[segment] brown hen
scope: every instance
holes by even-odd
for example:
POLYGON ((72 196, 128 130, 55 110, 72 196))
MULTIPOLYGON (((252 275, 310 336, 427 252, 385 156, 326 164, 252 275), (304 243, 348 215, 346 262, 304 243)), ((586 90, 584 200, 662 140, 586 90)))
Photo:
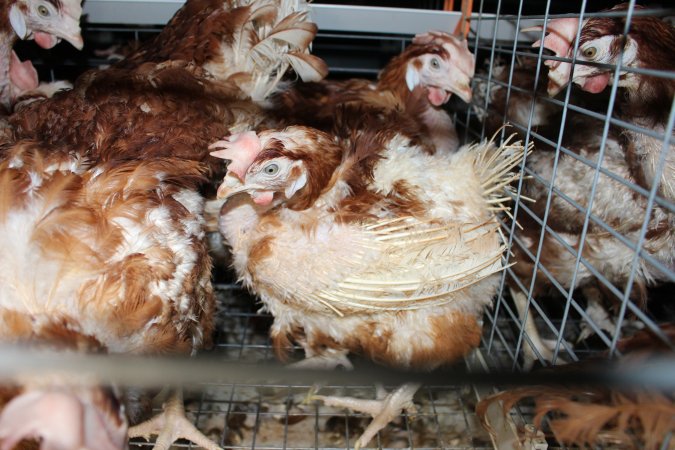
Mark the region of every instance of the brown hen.
POLYGON ((274 111, 279 118, 281 125, 302 124, 329 132, 336 132, 335 117, 340 115, 344 107, 366 108, 376 111, 392 111, 405 112, 416 127, 408 136, 427 146, 430 151, 454 151, 458 148, 459 142, 453 121, 442 107, 454 93, 467 103, 471 100, 470 83, 474 73, 475 59, 468 49, 466 41, 441 32, 431 32, 416 36, 411 44, 399 55, 392 59, 379 74, 377 82, 362 79, 338 80, 326 80, 316 83, 300 83, 274 97, 274 111))
POLYGON ((57 44, 61 39, 66 39, 74 46, 80 50, 83 46, 79 23, 82 10, 80 0, 70 0, 55 2, 43 0, 3 0, 0 4, 0 10, 2 14, 0 21, 0 103, 5 109, 10 110, 16 98, 23 93, 38 88, 38 77, 37 72, 30 61, 21 62, 16 54, 12 49, 17 39, 34 39, 42 48, 50 48, 57 44))
MULTIPOLYGON (((516 176, 509 172, 522 159, 522 148, 516 144, 497 149, 489 143, 462 147, 458 152, 429 154, 400 133, 396 116, 388 117, 391 129, 379 128, 381 117, 361 116, 360 126, 345 140, 314 129, 298 126, 241 135, 214 144, 214 155, 232 161, 218 195, 228 200, 221 213, 220 229, 232 250, 234 268, 246 287, 258 296, 275 318, 270 335, 281 359, 293 341, 303 346, 306 357, 301 366, 319 367, 350 366, 347 353, 357 353, 381 363, 406 368, 431 369, 454 362, 479 344, 481 332, 480 318, 496 293, 503 249, 494 215, 504 201, 503 188, 516 176)), ((348 406, 374 415, 374 420, 355 445, 364 445, 397 414, 410 406, 417 385, 406 385, 377 402, 321 398, 330 404, 348 406)))
MULTIPOLYGON (((548 213, 546 225, 559 234, 557 238, 547 231, 543 233, 541 224, 527 213, 516 217, 525 230, 517 233, 514 271, 528 290, 535 276, 532 295, 537 297, 556 290, 549 280, 552 276, 563 288, 571 291, 578 288, 584 291, 591 305, 600 305, 600 292, 615 300, 618 290, 627 290, 634 263, 637 269, 628 295, 643 306, 647 288, 669 280, 671 276, 643 258, 635 258, 635 250, 605 229, 609 226, 634 245, 642 241, 641 251, 651 256, 672 272, 675 268, 675 215, 671 207, 662 202, 653 204, 643 238, 641 230, 649 209, 649 198, 613 176, 649 191, 656 182, 656 192, 664 200, 673 201, 674 145, 664 146, 663 141, 639 132, 611 126, 606 131, 606 144, 602 147, 604 127, 602 122, 572 113, 561 143, 569 152, 555 153, 541 146, 528 159, 527 166, 535 178, 524 184, 523 194, 537 201, 531 208, 540 219, 548 213), (584 225, 585 213, 571 202, 591 211, 589 225, 584 225), (616 289, 598 281, 594 270, 606 278, 616 289), (547 269, 548 274, 534 264, 534 256, 540 253, 539 264, 547 269), (542 186, 542 181, 553 186, 551 193, 542 186), (596 177, 595 164, 604 169, 596 177), (574 253, 580 249, 582 261, 574 253), (580 240, 586 227, 585 242, 580 240)), ((672 70, 675 64, 670 45, 675 45, 675 33, 672 27, 656 17, 635 15, 624 48, 621 44, 626 17, 590 18, 581 23, 576 18, 556 19, 548 24, 549 35, 544 38, 543 45, 555 51, 557 56, 571 57, 573 45, 564 37, 575 36, 579 24, 581 36, 574 74, 570 77, 571 66, 568 62, 548 61, 549 93, 555 95, 571 80, 590 93, 600 93, 613 78, 612 70, 583 65, 587 61, 618 65, 622 53, 621 67, 672 70)), ((616 103, 620 119, 663 135, 673 102, 675 81, 620 70, 619 89, 616 103)), ((545 359, 553 360, 555 351, 540 339, 532 321, 528 316, 527 332, 537 352, 545 359)), ((527 298, 514 283, 512 293, 522 317, 526 316, 527 298)), ((616 319, 602 311, 603 327, 617 337, 616 319)), ((530 367, 536 356, 526 344, 526 367, 530 367)), ((626 11, 626 4, 615 7, 612 11, 626 11)))

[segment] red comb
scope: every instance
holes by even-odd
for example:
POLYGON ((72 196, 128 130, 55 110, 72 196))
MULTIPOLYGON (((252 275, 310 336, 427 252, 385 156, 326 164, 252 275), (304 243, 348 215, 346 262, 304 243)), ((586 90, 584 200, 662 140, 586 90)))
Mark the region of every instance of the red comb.
MULTIPOLYGON (((549 22, 546 29, 548 33, 543 40, 543 46, 548 49, 554 52, 557 57, 571 57, 571 52, 578 28, 580 25, 578 18, 562 18, 560 19, 554 19, 549 22)), ((548 60, 544 63, 550 68, 548 74, 549 81, 547 89, 549 95, 554 96, 569 82, 571 74, 571 64, 567 62, 548 60)), ((543 25, 524 29, 521 31, 542 31, 543 25)), ((542 41, 538 40, 531 46, 536 47, 542 46, 542 41)))
POLYGON ((234 173, 242 181, 244 181, 245 173, 262 149, 261 143, 256 133, 252 131, 235 134, 224 140, 218 141, 210 145, 208 149, 221 149, 210 153, 212 156, 232 161, 228 167, 228 171, 234 173))
MULTIPOLYGON (((548 49, 554 52, 557 57, 568 57, 577 33, 579 22, 579 18, 561 18, 549 21, 546 28, 547 34, 543 41, 544 48, 548 49)), ((554 68, 558 66, 561 62, 548 60, 544 64, 554 68)), ((523 31, 539 31, 543 30, 543 26, 537 26, 521 30, 523 31)), ((531 47, 539 47, 542 41, 538 39, 531 47)))

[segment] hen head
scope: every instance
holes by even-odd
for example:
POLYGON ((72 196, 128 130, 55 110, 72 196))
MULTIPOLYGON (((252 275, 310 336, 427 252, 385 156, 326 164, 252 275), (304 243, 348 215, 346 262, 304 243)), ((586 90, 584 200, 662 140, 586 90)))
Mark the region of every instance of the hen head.
POLYGON ((450 35, 440 32, 429 32, 415 36, 413 45, 409 47, 404 54, 410 58, 406 67, 405 78, 408 89, 412 91, 419 84, 428 90, 428 100, 435 106, 439 106, 447 102, 453 93, 457 95, 465 102, 470 102, 472 94, 470 84, 474 74, 475 66, 475 57, 468 49, 467 42, 450 35))
MULTIPOLYGON (((552 96, 557 95, 570 81, 580 86, 585 92, 598 93, 605 89, 612 79, 613 68, 586 64, 586 63, 616 66, 620 63, 622 67, 633 67, 641 65, 638 59, 638 43, 633 32, 638 23, 643 21, 654 22, 663 22, 655 18, 634 18, 631 30, 624 41, 623 35, 625 28, 625 17, 594 17, 581 22, 576 18, 554 19, 547 24, 548 35, 543 39, 543 47, 555 52, 555 56, 572 59, 577 30, 581 24, 579 44, 575 58, 575 65, 573 75, 571 63, 551 60, 544 62, 549 68, 548 94, 552 96)), ((619 81, 619 87, 634 87, 638 85, 637 74, 622 72, 619 81)), ((628 4, 620 4, 608 11, 626 11, 628 4)), ((533 44, 534 48, 542 45, 542 41, 538 41, 533 44)), ((526 29, 529 30, 542 30, 542 26, 526 29)))
POLYGON ((224 181, 218 189, 218 198, 226 199, 238 193, 247 192, 257 205, 271 205, 276 194, 280 193, 283 197, 277 196, 278 200, 289 199, 308 184, 308 169, 305 161, 306 151, 302 150, 316 147, 315 133, 309 133, 305 127, 290 127, 282 131, 269 131, 258 134, 251 132, 232 135, 227 139, 212 144, 209 148, 218 150, 211 152, 213 156, 231 161, 224 181))
POLYGON ((11 26, 20 39, 34 39, 38 45, 47 49, 56 45, 61 39, 65 39, 78 49, 82 49, 83 43, 79 22, 82 13, 81 0, 18 0, 10 6, 9 15, 11 26))

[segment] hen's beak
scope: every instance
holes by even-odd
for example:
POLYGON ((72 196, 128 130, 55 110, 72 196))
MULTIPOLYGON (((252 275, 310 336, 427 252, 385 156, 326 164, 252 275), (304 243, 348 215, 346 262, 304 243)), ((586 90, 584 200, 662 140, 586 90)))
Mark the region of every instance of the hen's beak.
POLYGON ((67 16, 63 18, 59 29, 53 31, 54 35, 67 41, 77 49, 82 51, 83 45, 83 40, 79 23, 79 19, 77 20, 71 17, 67 16))
POLYGON ((470 80, 462 82, 458 84, 452 92, 459 96, 465 103, 470 103, 472 98, 472 90, 470 84, 470 80))
POLYGON ((566 62, 561 62, 557 67, 549 69, 548 76, 547 92, 550 97, 554 97, 568 85, 570 81, 571 64, 566 62))
POLYGON ((452 70, 441 75, 428 76, 424 81, 431 91, 439 99, 430 98, 433 104, 437 106, 448 101, 452 94, 459 96, 464 102, 469 103, 472 98, 471 80, 473 76, 473 69, 467 74, 467 68, 453 67, 452 70), (441 90, 445 93, 436 93, 441 90))
POLYGON ((448 102, 452 94, 458 95, 464 102, 469 103, 472 97, 472 91, 470 85, 470 78, 465 76, 458 80, 446 80, 434 85, 427 85, 427 90, 429 94, 429 100, 433 105, 438 107, 448 102))
POLYGON ((258 190, 264 190, 265 187, 260 185, 250 185, 244 184, 235 176, 228 172, 224 179, 222 184, 218 187, 217 194, 217 198, 227 201, 230 198, 238 194, 258 190))

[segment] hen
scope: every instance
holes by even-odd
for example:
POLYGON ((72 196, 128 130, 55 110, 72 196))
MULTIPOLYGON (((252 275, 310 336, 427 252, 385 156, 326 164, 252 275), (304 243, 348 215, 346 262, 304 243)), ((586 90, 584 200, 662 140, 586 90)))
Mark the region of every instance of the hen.
MULTIPOLYGON (((120 162, 91 166, 80 157, 53 149, 47 155, 34 143, 18 143, 9 150, 0 166, 0 178, 2 185, 1 218, 3 256, 0 260, 2 289, 0 296, 0 316, 3 342, 23 343, 44 342, 53 347, 125 353, 192 353, 210 339, 214 302, 210 279, 210 264, 202 238, 200 210, 203 201, 194 190, 202 174, 196 163, 174 159, 120 162)), ((38 405, 21 402, 35 393, 29 391, 9 402, 27 416, 38 405)), ((9 442, 21 440, 22 427, 4 436, 9 442)), ((8 412, 0 424, 6 431, 13 419, 8 412)), ((48 432, 49 424, 44 427, 31 425, 42 433, 48 432)), ((34 421, 49 419, 35 413, 34 421)), ((42 441, 46 449, 53 443, 42 441)))
MULTIPOLYGON (((397 132, 397 116, 388 117, 389 128, 379 128, 380 119, 358 114, 359 125, 348 139, 339 139, 318 130, 300 126, 237 135, 213 145, 215 156, 231 160, 217 196, 227 199, 220 218, 220 229, 231 248, 235 270, 247 288, 257 295, 275 318, 270 334, 278 356, 283 360, 292 341, 299 343, 307 354, 303 366, 351 366, 346 357, 349 352, 359 353, 380 363, 406 368, 432 369, 457 360, 479 344, 481 333, 480 319, 496 291, 504 253, 494 212, 503 208, 503 187, 516 177, 510 171, 522 159, 522 146, 505 144, 500 150, 488 143, 462 147, 458 152, 430 154, 397 132)), ((360 408, 376 417, 356 445, 365 445, 398 411, 411 405, 416 386, 406 385, 379 403, 361 402, 360 408)))
POLYGON ((9 110, 14 99, 24 91, 38 87, 37 73, 29 61, 21 62, 12 48, 17 39, 34 39, 42 48, 50 48, 57 44, 61 39, 65 39, 78 49, 84 47, 80 31, 79 21, 82 11, 80 0, 66 0, 62 2, 52 2, 45 0, 7 0, 2 2, 0 8, 4 13, 0 29, 0 77, 0 104, 9 110))
MULTIPOLYGON (((516 218, 525 229, 516 236, 514 271, 527 289, 533 285, 533 298, 555 290, 549 280, 553 279, 566 290, 585 289, 591 303, 599 303, 597 288, 609 298, 623 297, 621 289, 628 290, 631 298, 645 302, 646 288, 671 279, 667 272, 675 270, 675 217, 671 207, 662 200, 650 206, 647 197, 619 180, 624 180, 648 191, 657 178, 661 180, 657 193, 671 201, 673 171, 673 145, 663 149, 662 141, 638 132, 608 128, 606 144, 602 148, 603 122, 585 119, 566 131, 561 144, 568 150, 559 154, 538 150, 528 159, 527 166, 534 179, 523 185, 523 195, 537 200, 533 208, 520 204, 525 213, 516 218), (644 258, 635 258, 635 246, 641 243, 643 252, 665 266, 665 272, 644 258), (543 227, 536 217, 546 220, 546 225, 559 234, 558 239, 547 231, 540 242, 543 227), (633 264, 637 265, 632 287, 628 284, 633 264), (533 265, 536 254, 541 254, 539 263, 548 273, 533 265), (583 224, 588 207, 591 211, 589 225, 583 224), (597 272, 606 278, 609 284, 596 279, 597 272), (609 228, 621 234, 620 238, 608 232, 609 228), (646 216, 648 221, 643 235, 642 228, 646 216), (663 169, 661 174, 656 173, 661 161, 663 169), (582 257, 577 268, 577 251, 582 257), (596 176, 595 164, 602 168, 596 176), (580 241, 586 229, 585 242, 580 241)), ((636 73, 626 73, 620 77, 619 86, 625 85, 627 96, 616 96, 622 119, 641 125, 648 125, 662 135, 673 100, 673 80, 657 78, 636 73)), ((625 65, 654 69, 675 68, 672 53, 666 54, 661 47, 663 40, 673 39, 672 28, 656 17, 635 16, 624 52, 625 65), (644 34, 658 32, 660 39, 645 39, 644 34)), ((625 18, 591 18, 582 24, 578 63, 595 51, 597 61, 616 64, 621 40, 625 18)), ((562 44, 562 36, 569 36, 572 24, 576 33, 577 19, 556 19, 549 24, 550 33, 542 43, 558 52, 558 56, 569 56, 569 42, 562 44)), ((611 77, 608 70, 576 66, 573 79, 588 91, 596 92, 606 85, 611 77)), ((570 72, 565 62, 549 61, 549 93, 556 94, 570 72)), ((527 332, 537 352, 545 359, 551 360, 555 355, 540 339, 532 321, 528 316, 527 332)), ((522 316, 526 316, 527 299, 514 284, 512 293, 522 316)), ((525 366, 531 366, 535 355, 530 354, 525 366)), ((619 332, 611 325, 606 325, 613 335, 619 332)), ((609 346, 612 340, 599 333, 609 346)), ((530 346, 525 346, 526 353, 530 353, 530 346)), ((622 5, 614 10, 626 9, 622 5)))
MULTIPOLYGON (((191 0, 181 9, 158 37, 109 69, 90 71, 76 80, 72 90, 27 104, 9 118, 11 138, 2 151, 3 210, 6 244, 0 264, 5 270, 2 283, 16 288, 2 293, 3 316, 17 324, 3 338, 68 344, 69 330, 97 343, 104 351, 143 354, 173 353, 191 354, 209 342, 214 304, 210 280, 211 266, 204 237, 202 192, 208 192, 208 143, 238 126, 255 127, 264 117, 258 104, 277 87, 281 75, 293 65, 302 76, 318 80, 324 64, 305 52, 317 28, 306 20, 306 4, 288 1, 225 2, 221 0, 191 0), (42 326, 67 336, 41 334, 42 326), (45 272, 36 277, 36 267, 44 267, 45 272), (18 232, 23 239, 9 239, 18 232)), ((207 448, 217 448, 181 418, 182 402, 177 395, 167 404, 164 414, 131 430, 130 435, 160 434, 156 448, 165 449, 181 435, 207 448)))
POLYGON ((79 381, 82 385, 76 380, 55 376, 50 377, 43 375, 33 380, 23 375, 16 385, 0 387, 0 438, 4 449, 25 450, 33 450, 37 448, 60 449, 90 449, 115 450, 126 448, 127 434, 126 419, 118 402, 116 393, 103 387, 91 385, 91 380, 79 381), (41 448, 36 444, 36 440, 42 441, 41 448))
POLYGON ((299 83, 289 89, 283 91, 272 99, 275 105, 274 109, 282 124, 302 124, 330 132, 334 131, 335 118, 345 105, 371 108, 375 111, 404 111, 417 126, 409 137, 414 138, 424 137, 421 143, 428 145, 432 151, 456 151, 459 143, 453 121, 442 107, 454 93, 467 103, 472 99, 470 85, 474 72, 475 59, 468 49, 466 41, 441 32, 429 32, 415 37, 412 43, 399 55, 390 61, 380 73, 376 83, 365 79, 335 80, 326 80, 316 83, 299 83), (410 99, 416 89, 422 90, 418 95, 426 100, 422 102, 410 99))
MULTIPOLYGON (((675 71, 675 60, 672 50, 675 45, 675 27, 655 16, 633 15, 625 42, 623 36, 626 26, 626 16, 614 17, 592 17, 580 24, 578 18, 557 19, 549 23, 550 34, 543 39, 543 45, 552 50, 560 57, 572 58, 577 28, 581 26, 579 42, 573 71, 570 63, 550 60, 549 83, 549 94, 554 95, 570 81, 581 86, 583 90, 592 93, 602 92, 613 80, 614 69, 592 65, 596 63, 616 66, 620 64, 618 85, 626 94, 617 97, 618 117, 624 121, 656 133, 656 137, 635 130, 621 130, 621 144, 625 148, 627 162, 637 184, 648 190, 656 180, 659 184, 658 193, 671 202, 675 199, 675 142, 664 148, 662 135, 667 132, 667 124, 675 93, 675 79, 629 71, 633 69, 650 69, 666 73, 675 71), (656 174, 661 157, 664 161, 660 176, 656 174)), ((609 10, 613 12, 628 11, 629 4, 623 3, 609 10)), ((645 8, 638 5, 633 8, 637 11, 645 8)))

